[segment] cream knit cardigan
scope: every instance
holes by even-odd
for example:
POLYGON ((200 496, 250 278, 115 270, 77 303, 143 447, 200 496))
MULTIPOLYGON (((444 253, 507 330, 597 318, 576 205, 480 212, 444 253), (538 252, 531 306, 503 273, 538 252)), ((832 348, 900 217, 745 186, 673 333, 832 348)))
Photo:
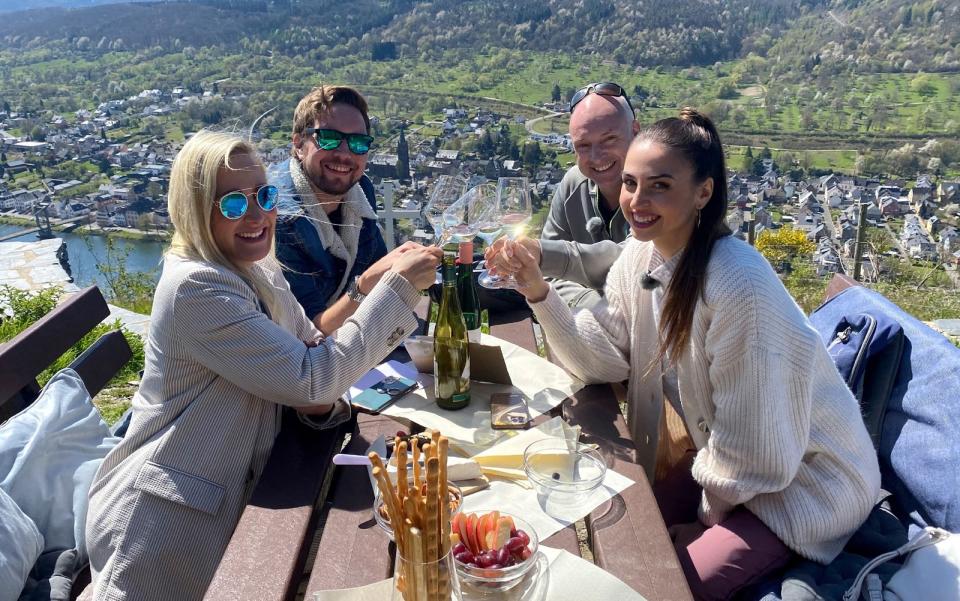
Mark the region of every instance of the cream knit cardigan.
MULTIPOLYGON (((704 489, 698 514, 707 527, 719 523, 736 505, 745 505, 789 547, 806 558, 828 564, 865 519, 880 494, 880 477, 877 459, 856 402, 834 366, 821 341, 765 259, 749 245, 728 236, 715 244, 707 271, 705 297, 695 308, 690 344, 677 356, 676 369, 684 420, 698 450, 692 475, 704 489)), ((651 482, 664 397, 659 366, 646 371, 656 353, 658 337, 653 310, 653 293, 640 287, 641 275, 649 270, 667 284, 672 266, 664 265, 651 244, 631 239, 610 271, 605 288, 606 304, 573 313, 552 289, 544 301, 531 304, 554 352, 571 372, 587 382, 615 382, 629 379, 629 424, 640 459, 651 482)))

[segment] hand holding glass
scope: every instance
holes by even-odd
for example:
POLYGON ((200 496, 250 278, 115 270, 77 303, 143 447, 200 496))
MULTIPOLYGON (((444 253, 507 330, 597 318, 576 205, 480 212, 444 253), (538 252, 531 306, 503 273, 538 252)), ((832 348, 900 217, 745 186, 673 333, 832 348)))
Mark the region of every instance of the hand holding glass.
MULTIPOLYGON (((498 223, 509 239, 514 240, 525 231, 526 227, 532 216, 528 178, 523 177, 500 177, 497 185, 498 209, 493 221, 498 223)), ((512 275, 500 278, 485 271, 479 278, 479 284, 487 288, 504 288, 515 289, 521 286, 512 275)))

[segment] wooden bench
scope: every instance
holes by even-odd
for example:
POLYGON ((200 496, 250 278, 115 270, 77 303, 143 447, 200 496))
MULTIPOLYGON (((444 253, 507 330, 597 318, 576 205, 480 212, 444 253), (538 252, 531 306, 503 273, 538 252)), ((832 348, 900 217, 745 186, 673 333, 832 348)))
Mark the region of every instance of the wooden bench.
MULTIPOLYGON (((37 376, 88 333, 109 316, 109 309, 98 287, 90 287, 72 296, 10 341, 0 346, 0 423, 23 410, 36 399, 40 391, 37 376)), ((124 336, 119 330, 113 330, 100 337, 69 365, 81 377, 91 397, 96 395, 127 362, 133 354, 124 336)), ((85 570, 74 584, 73 599, 89 584, 89 572, 85 570)))

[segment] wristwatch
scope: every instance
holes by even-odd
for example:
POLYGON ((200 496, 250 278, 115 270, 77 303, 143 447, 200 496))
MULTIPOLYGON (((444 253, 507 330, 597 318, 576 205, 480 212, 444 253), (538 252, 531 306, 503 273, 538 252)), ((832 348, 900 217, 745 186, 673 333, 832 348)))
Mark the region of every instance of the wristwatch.
POLYGON ((354 276, 350 281, 347 287, 346 294, 349 299, 359 304, 365 299, 367 295, 361 292, 359 286, 359 276, 354 276))

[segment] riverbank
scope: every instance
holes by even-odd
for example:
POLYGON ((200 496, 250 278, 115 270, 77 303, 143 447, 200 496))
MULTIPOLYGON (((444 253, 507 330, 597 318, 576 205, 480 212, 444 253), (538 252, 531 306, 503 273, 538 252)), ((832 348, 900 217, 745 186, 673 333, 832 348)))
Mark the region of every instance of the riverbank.
MULTIPOLYGON (((70 229, 79 234, 86 234, 131 240, 138 240, 160 242, 168 242, 172 236, 170 232, 163 230, 148 232, 131 228, 121 228, 117 227, 103 228, 95 224, 88 224, 77 227, 75 223, 60 224, 52 223, 50 228, 58 233, 70 229)), ((11 225, 32 228, 36 228, 36 223, 32 218, 6 214, 1 214, 0 219, 0 225, 11 225)))

